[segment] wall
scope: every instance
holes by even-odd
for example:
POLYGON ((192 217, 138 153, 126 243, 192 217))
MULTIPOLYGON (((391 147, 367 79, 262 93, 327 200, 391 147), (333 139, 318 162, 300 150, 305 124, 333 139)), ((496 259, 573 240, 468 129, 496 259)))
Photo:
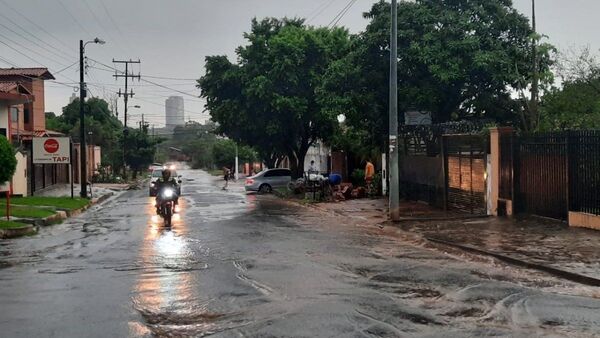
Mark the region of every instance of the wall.
POLYGON ((9 115, 9 107, 7 104, 0 102, 0 129, 2 129, 6 130, 6 136, 8 137, 9 115))
POLYGON ((330 171, 330 168, 328 167, 329 159, 329 154, 330 150, 329 147, 325 146, 320 143, 316 143, 312 146, 311 146, 307 152, 304 163, 304 172, 308 171, 311 161, 315 161, 315 166, 320 173, 326 173, 330 171))
POLYGON ((20 152, 17 152, 16 156, 17 162, 17 167, 15 173, 12 180, 13 186, 13 195, 18 195, 27 196, 28 192, 28 173, 27 171, 28 157, 20 152))

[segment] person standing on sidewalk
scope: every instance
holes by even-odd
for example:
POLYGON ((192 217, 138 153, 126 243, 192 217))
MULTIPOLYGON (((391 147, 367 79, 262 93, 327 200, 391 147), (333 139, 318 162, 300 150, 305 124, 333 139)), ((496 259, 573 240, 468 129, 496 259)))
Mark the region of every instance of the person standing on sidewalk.
POLYGON ((373 181, 375 173, 375 168, 373 164, 370 160, 370 159, 366 161, 365 170, 365 179, 367 191, 368 194, 372 193, 373 181))

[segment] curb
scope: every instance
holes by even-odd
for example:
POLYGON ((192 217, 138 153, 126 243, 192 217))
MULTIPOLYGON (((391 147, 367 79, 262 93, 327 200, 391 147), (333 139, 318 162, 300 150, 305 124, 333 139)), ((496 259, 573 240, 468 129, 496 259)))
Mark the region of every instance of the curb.
POLYGON ((503 262, 548 273, 556 277, 559 277, 573 282, 596 287, 600 286, 600 279, 595 278, 567 271, 562 270, 541 264, 529 262, 508 256, 466 245, 451 242, 440 239, 428 237, 423 237, 428 241, 460 249, 466 251, 489 256, 493 257, 503 262))
POLYGON ((27 235, 34 233, 37 233, 37 227, 32 224, 30 224, 24 227, 12 229, 0 229, 0 239, 7 239, 19 237, 27 235))
POLYGON ((85 209, 81 211, 84 211, 91 206, 103 203, 105 201, 111 197, 115 195, 113 194, 115 193, 111 192, 110 193, 103 195, 97 198, 91 200, 91 203, 86 207, 82 209, 85 209))
MULTIPOLYGON (((436 238, 425 236, 421 234, 409 231, 408 233, 414 234, 430 242, 460 249, 464 251, 492 257, 509 264, 539 271, 547 273, 553 276, 581 284, 596 287, 600 287, 600 279, 567 271, 541 264, 530 262, 501 254, 481 249, 467 245, 460 244, 436 238)), ((286 201, 302 207, 310 208, 327 213, 333 213, 343 217, 351 217, 343 213, 335 210, 326 209, 316 205, 308 204, 303 204, 287 199, 283 199, 286 201)), ((429 219, 421 218, 415 218, 414 221, 436 220, 451 219, 449 218, 433 218, 429 219)), ((479 215, 480 216, 462 217, 454 218, 456 219, 481 218, 487 218, 487 215, 483 216, 479 215)), ((403 219, 400 222, 410 220, 408 219, 403 219)), ((392 224, 397 224, 398 222, 392 222, 392 224)))

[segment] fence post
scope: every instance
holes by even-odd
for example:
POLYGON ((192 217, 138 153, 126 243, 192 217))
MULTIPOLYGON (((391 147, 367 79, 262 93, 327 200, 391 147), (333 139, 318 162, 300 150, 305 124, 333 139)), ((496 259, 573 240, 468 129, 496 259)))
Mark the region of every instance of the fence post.
POLYGON ((489 196, 491 203, 491 215, 498 216, 498 203, 499 199, 500 177, 500 133, 499 128, 493 126, 490 130, 490 145, 491 167, 491 171, 489 174, 489 184, 491 184, 491 191, 489 196))
POLYGON ((566 194, 566 205, 567 209, 566 212, 567 218, 567 222, 569 219, 569 212, 571 208, 570 201, 570 185, 571 181, 570 174, 571 173, 569 160, 570 158, 570 140, 571 134, 568 130, 565 135, 565 168, 566 190, 565 188, 566 194))
POLYGON ((446 149, 445 140, 446 139, 443 135, 439 138, 441 139, 440 154, 442 158, 442 168, 444 175, 443 198, 444 211, 446 211, 447 213, 448 207, 448 169, 446 149))

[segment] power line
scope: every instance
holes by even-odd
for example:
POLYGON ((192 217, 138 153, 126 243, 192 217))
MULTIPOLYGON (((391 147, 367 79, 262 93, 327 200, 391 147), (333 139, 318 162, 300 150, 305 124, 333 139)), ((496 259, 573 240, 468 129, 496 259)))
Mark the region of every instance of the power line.
POLYGON ((350 0, 348 4, 336 15, 328 25, 329 28, 336 26, 339 21, 344 17, 351 7, 355 4, 357 0, 350 0))
POLYGON ((63 55, 59 54, 56 53, 49 49, 30 39, 15 31, 9 27, 1 23, 0 24, 0 25, 8 30, 13 33, 29 42, 50 53, 61 58, 69 61, 73 59, 74 58, 70 56, 68 57, 63 56, 68 55, 61 51, 61 53, 65 54, 63 55))
POLYGON ((39 25, 33 21, 31 20, 26 16, 22 14, 18 11, 9 5, 3 0, 0 0, 3 4, 21 17, 39 29, 44 32, 58 42, 68 49, 72 49, 73 48, 69 46, 63 42, 55 36, 39 25))
POLYGON ((120 44, 117 39, 114 39, 114 38, 105 27, 102 23, 102 20, 100 20, 89 4, 88 0, 83 0, 83 2, 89 11, 92 15, 97 24, 110 40, 114 41, 117 46, 121 51, 125 52, 125 51, 120 44))
POLYGON ((0 56, 0 60, 11 66, 15 67, 19 67, 16 64, 11 61, 0 56))
POLYGON ((154 76, 145 75, 142 77, 157 79, 173 80, 188 81, 196 81, 199 79, 183 78, 168 77, 154 76))
POLYGON ((61 66, 67 66, 62 62, 44 55, 24 45, 9 38, 2 34, 0 34, 0 38, 1 37, 18 46, 30 52, 40 56, 49 60, 61 66))
POLYGON ((123 35, 117 24, 110 13, 105 4, 103 0, 99 0, 100 3, 107 15, 109 19, 112 23, 117 32, 120 36, 121 37, 123 37, 123 35))
MULTIPOLYGON (((45 45, 67 56, 67 60, 68 58, 70 60, 74 58, 70 55, 66 53, 61 49, 57 48, 56 47, 41 39, 35 35, 31 33, 9 17, 1 13, 0 12, 0 16, 7 20, 16 27, 17 27, 24 32, 35 39, 39 41, 45 45)), ((5 27, 12 32, 29 41, 35 44, 37 43, 33 42, 22 35, 14 31, 10 28, 9 27, 2 24, 0 24, 1 25, 5 27)))
POLYGON ((310 17, 306 22, 306 23, 310 23, 311 22, 319 16, 335 2, 337 0, 331 0, 328 2, 326 2, 320 5, 322 6, 318 7, 316 11, 312 11, 314 12, 308 16, 310 17))
POLYGON ((70 11, 67 6, 66 7, 62 1, 63 0, 57 0, 58 2, 62 7, 65 11, 73 20, 88 36, 92 36, 86 28, 80 22, 70 11))
MULTIPOLYGON (((197 95, 186 92, 172 88, 169 87, 143 78, 148 76, 141 76, 141 81, 152 84, 159 87, 171 90, 172 91, 196 98, 199 98, 199 95, 197 95)), ((107 65, 97 60, 93 59, 90 60, 94 61, 103 66, 113 70, 117 72, 123 73, 123 72, 113 67, 107 65)))

